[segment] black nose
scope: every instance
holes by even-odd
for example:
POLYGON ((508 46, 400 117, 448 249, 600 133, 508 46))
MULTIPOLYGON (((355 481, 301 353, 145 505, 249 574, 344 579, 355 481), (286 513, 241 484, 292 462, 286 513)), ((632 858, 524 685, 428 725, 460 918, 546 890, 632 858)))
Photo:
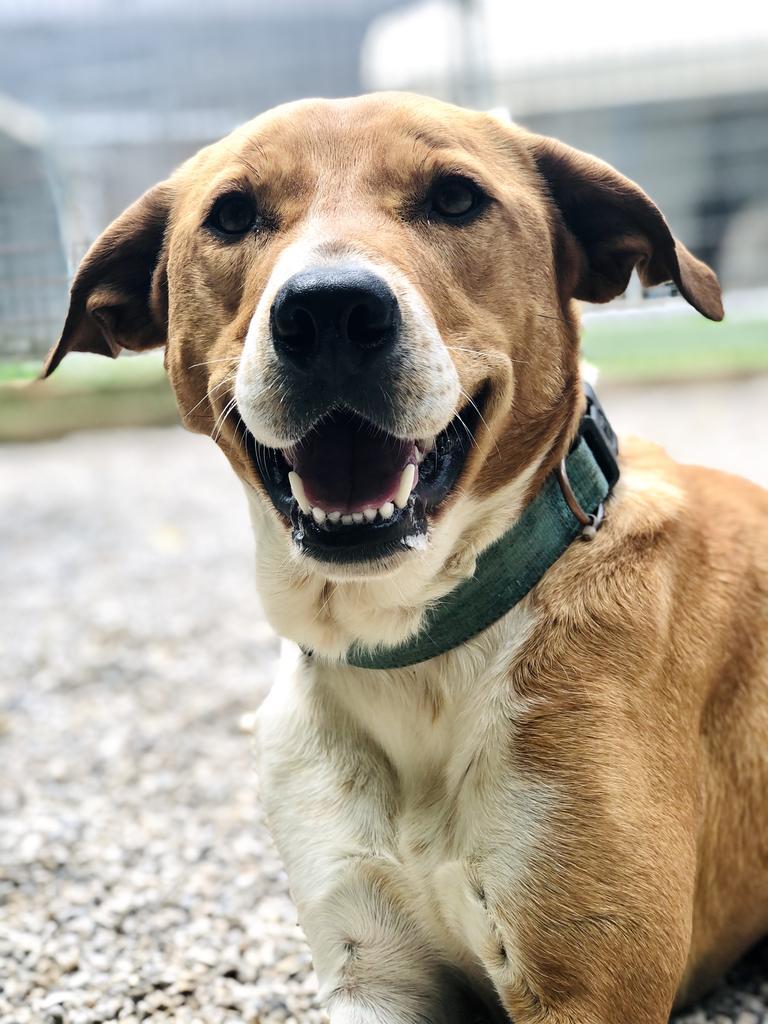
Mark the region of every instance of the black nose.
POLYGON ((296 367, 327 377, 367 369, 395 344, 399 326, 399 313, 397 300, 386 282, 374 273, 365 269, 337 265, 310 269, 296 274, 283 284, 274 300, 271 316, 274 345, 280 358, 296 367))

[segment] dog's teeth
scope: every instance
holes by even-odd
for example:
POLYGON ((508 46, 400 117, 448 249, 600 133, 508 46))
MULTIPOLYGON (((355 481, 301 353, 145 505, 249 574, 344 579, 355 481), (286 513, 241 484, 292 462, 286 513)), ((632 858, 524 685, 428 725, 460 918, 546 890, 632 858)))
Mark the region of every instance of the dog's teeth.
POLYGON ((398 490, 394 498, 394 502, 397 507, 402 509, 406 506, 415 480, 416 468, 412 463, 409 463, 402 472, 398 490))
POLYGON ((292 470, 295 463, 295 448, 291 447, 282 449, 282 453, 283 457, 288 464, 292 470))
POLYGON ((327 515, 325 511, 317 507, 312 507, 312 515, 315 521, 318 525, 322 525, 325 521, 327 517, 327 515))
POLYGON ((338 523, 342 517, 341 511, 332 511, 326 515, 329 521, 334 524, 338 523))
POLYGON ((420 450, 425 457, 430 452, 434 446, 435 442, 435 436, 420 439, 417 443, 417 450, 420 450))
POLYGON ((289 484, 294 498, 302 511, 306 516, 310 513, 311 507, 307 499, 302 479, 296 472, 292 471, 288 475, 289 484))
POLYGON ((373 522, 377 515, 377 508, 369 508, 364 510, 363 515, 365 519, 369 522, 373 522))
POLYGON ((379 508, 378 511, 382 518, 383 519, 387 520, 392 517, 394 513, 395 507, 392 502, 387 502, 379 508))
POLYGON ((352 518, 355 524, 361 524, 364 520, 364 514, 361 512, 357 512, 352 514, 352 518))
POLYGON ((341 521, 343 525, 352 525, 354 521, 353 516, 349 514, 341 515, 341 521))
POLYGON ((420 449, 417 446, 416 451, 416 461, 419 466, 424 460, 427 454, 420 449))

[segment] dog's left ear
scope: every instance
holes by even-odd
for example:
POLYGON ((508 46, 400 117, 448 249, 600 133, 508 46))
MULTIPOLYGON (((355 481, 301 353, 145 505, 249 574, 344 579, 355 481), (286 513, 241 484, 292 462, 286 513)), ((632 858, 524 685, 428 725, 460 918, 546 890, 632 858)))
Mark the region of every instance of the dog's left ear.
POLYGON ((568 265, 564 269, 572 297, 591 302, 606 302, 622 293, 626 288, 632 271, 635 267, 643 284, 649 286, 672 281, 686 301, 706 317, 720 321, 723 317, 720 285, 713 271, 690 253, 682 243, 674 238, 661 212, 639 186, 599 159, 547 137, 528 135, 528 140, 536 165, 546 182, 551 196, 559 209, 565 227, 578 243, 576 249, 571 245, 563 258, 568 265))
POLYGON ((46 377, 53 372, 69 351, 91 352, 115 358, 123 348, 137 350, 163 345, 166 339, 167 325, 167 292, 165 238, 172 200, 171 187, 165 182, 148 191, 113 222, 90 248, 80 265, 71 289, 69 310, 60 340, 48 353, 41 376, 46 377))

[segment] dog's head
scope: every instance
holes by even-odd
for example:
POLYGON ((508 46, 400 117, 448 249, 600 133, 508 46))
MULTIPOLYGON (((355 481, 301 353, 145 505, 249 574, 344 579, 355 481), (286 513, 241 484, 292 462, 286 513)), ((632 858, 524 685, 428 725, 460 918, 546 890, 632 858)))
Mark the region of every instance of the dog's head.
POLYGON ((343 650, 351 640, 395 642, 415 628, 425 604, 471 571, 475 553, 501 532, 567 449, 581 410, 575 299, 604 302, 622 293, 635 266, 645 284, 673 281, 686 300, 711 319, 722 317, 719 288, 712 272, 674 239, 660 212, 639 187, 599 160, 481 114, 412 95, 382 94, 350 100, 298 102, 267 113, 201 152, 127 210, 90 249, 76 277, 62 339, 48 357, 47 374, 72 350, 104 353, 166 345, 166 364, 186 426, 214 437, 247 487, 258 529, 261 591, 278 630, 329 652, 343 650))

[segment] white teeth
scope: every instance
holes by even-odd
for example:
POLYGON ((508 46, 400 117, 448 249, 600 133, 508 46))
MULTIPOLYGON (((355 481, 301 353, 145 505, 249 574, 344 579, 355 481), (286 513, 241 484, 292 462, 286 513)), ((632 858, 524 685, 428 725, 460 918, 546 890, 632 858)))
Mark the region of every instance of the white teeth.
POLYGON ((424 460, 427 454, 417 447, 416 450, 416 461, 419 466, 424 460))
POLYGON ((379 508, 367 508, 360 512, 342 514, 339 510, 327 512, 319 507, 312 507, 307 498, 305 489, 301 476, 294 471, 289 471, 288 478, 292 494, 303 514, 310 515, 319 526, 328 522, 335 525, 339 522, 345 526, 359 525, 365 522, 372 523, 380 515, 383 520, 389 520, 394 515, 396 507, 403 509, 407 504, 416 479, 416 466, 410 462, 402 472, 397 492, 392 500, 386 502, 379 508))
POLYGON ((393 516, 395 511, 395 505, 392 501, 388 501, 379 508, 369 508, 361 512, 345 514, 335 510, 327 513, 322 509, 311 507, 311 513, 315 521, 321 526, 326 521, 334 525, 340 523, 345 526, 359 525, 365 522, 373 523, 380 514, 382 519, 387 520, 393 516))
POLYGON ((399 508, 404 508, 408 501, 415 480, 416 468, 412 463, 409 463, 402 472, 398 490, 394 498, 394 503, 399 508))
POLYGON ((292 471, 288 475, 289 484, 294 498, 298 504, 302 512, 306 515, 310 513, 311 507, 307 499, 302 479, 296 472, 292 471))

